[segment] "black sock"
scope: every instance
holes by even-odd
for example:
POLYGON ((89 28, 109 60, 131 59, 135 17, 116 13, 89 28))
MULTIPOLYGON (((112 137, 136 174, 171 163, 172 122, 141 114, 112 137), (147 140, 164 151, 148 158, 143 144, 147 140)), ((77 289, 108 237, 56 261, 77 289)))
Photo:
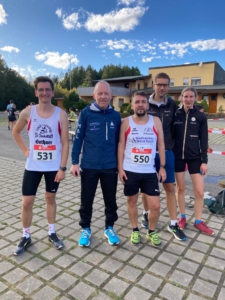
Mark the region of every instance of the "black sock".
POLYGON ((135 228, 133 228, 133 233, 135 231, 139 231, 139 228, 137 227, 135 228))
POLYGON ((150 230, 149 228, 148 233, 149 234, 150 234, 154 232, 154 230, 150 230))

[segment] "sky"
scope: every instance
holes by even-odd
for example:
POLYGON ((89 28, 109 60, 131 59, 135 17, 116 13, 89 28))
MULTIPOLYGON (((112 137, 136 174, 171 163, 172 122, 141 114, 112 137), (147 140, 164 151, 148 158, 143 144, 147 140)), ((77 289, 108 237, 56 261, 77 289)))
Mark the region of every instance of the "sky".
POLYGON ((15 70, 28 79, 41 75, 62 76, 72 68, 80 65, 86 68, 89 64, 97 71, 105 65, 114 64, 119 64, 138 67, 142 75, 147 75, 149 68, 212 61, 217 61, 225 70, 225 0, 158 0, 53 0, 0 0, 0 53, 9 67, 15 70))

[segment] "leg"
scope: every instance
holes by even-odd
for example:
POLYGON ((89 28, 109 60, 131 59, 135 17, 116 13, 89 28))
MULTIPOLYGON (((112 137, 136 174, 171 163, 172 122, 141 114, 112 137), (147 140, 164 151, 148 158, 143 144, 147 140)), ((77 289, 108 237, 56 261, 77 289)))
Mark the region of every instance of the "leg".
POLYGON ((148 203, 146 197, 146 195, 142 193, 142 202, 144 211, 148 211, 149 210, 148 203))
POLYGON ((152 231, 154 231, 156 227, 156 225, 158 221, 160 213, 160 205, 159 196, 150 196, 146 195, 146 199, 150 210, 148 217, 149 223, 149 229, 152 231))
POLYGON ((171 220, 176 220, 177 218, 177 209, 175 193, 174 188, 174 183, 163 183, 163 186, 166 193, 166 199, 167 207, 169 214, 171 220))
POLYGON ((32 218, 32 211, 35 198, 35 194, 34 196, 23 196, 22 207, 22 214, 21 212, 22 218, 22 227, 25 228, 29 228, 31 226, 32 218))
POLYGON ((194 191, 195 199, 194 209, 195 217, 196 220, 201 220, 202 216, 202 212, 204 200, 204 176, 203 176, 200 174, 190 174, 190 175, 192 182, 194 191))
POLYGON ((137 228, 138 226, 138 211, 137 206, 138 194, 135 194, 135 195, 127 197, 127 210, 130 221, 132 228, 137 228))
POLYGON ((45 193, 46 207, 46 212, 47 220, 49 224, 54 224, 56 219, 56 200, 55 202, 56 193, 51 193, 46 191, 45 193))
POLYGON ((176 178, 177 192, 177 198, 179 209, 181 214, 185 214, 185 172, 176 172, 175 174, 176 178))

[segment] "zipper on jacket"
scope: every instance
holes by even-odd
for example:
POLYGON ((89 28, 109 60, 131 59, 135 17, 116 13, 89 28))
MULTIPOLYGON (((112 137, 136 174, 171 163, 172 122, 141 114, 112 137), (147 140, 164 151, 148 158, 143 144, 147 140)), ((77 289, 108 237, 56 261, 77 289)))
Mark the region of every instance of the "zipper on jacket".
POLYGON ((108 123, 106 121, 106 140, 108 140, 108 123))
POLYGON ((187 127, 187 123, 189 111, 186 113, 186 116, 185 126, 184 135, 183 145, 182 154, 182 159, 184 159, 184 155, 185 143, 186 137, 187 127))

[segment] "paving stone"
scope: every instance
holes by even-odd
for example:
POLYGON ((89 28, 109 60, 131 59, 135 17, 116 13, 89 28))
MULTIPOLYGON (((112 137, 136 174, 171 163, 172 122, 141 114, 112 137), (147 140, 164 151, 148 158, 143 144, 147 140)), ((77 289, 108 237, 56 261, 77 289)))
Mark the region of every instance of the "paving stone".
POLYGON ((207 224, 210 228, 215 229, 216 229, 220 230, 223 225, 223 224, 218 223, 211 221, 207 224))
POLYGON ((21 290, 24 293, 28 295, 29 294, 33 292, 40 287, 43 283, 39 280, 35 278, 32 276, 30 276, 21 283, 17 285, 17 288, 21 290))
POLYGON ((175 300, 173 299, 180 300, 182 299, 185 292, 186 291, 182 289, 171 284, 167 283, 166 284, 160 293, 160 297, 161 296, 169 300, 175 300))
POLYGON ((188 287, 190 283, 193 278, 194 277, 186 273, 176 270, 175 270, 170 277, 169 280, 183 286, 188 287))
POLYGON ((95 290, 94 288, 82 282, 80 282, 70 291, 67 293, 76 299, 81 300, 86 300, 95 290))
POLYGON ((141 255, 135 255, 129 262, 129 263, 138 267, 139 268, 146 269, 151 262, 151 259, 145 257, 141 255))
POLYGON ((133 253, 129 251, 125 250, 121 248, 119 248, 116 252, 112 254, 112 256, 118 259, 123 261, 127 261, 133 253))
POLYGON ((29 261, 23 265, 26 268, 32 272, 33 272, 45 265, 47 262, 43 260, 38 258, 39 257, 35 257, 35 258, 29 261))
POLYGON ((203 243, 196 241, 192 244, 191 248, 201 252, 206 253, 210 247, 210 246, 207 245, 203 243))
POLYGON ((136 269, 129 266, 125 266, 125 268, 121 270, 118 274, 118 276, 122 277, 127 280, 134 282, 135 282, 142 272, 141 271, 136 269))
POLYGON ((198 241, 205 243, 212 244, 214 242, 215 238, 215 236, 209 236, 202 234, 200 234, 197 238, 198 241))
POLYGON ((113 278, 102 288, 118 296, 121 296, 129 286, 129 284, 121 280, 114 277, 115 278, 113 278))
POLYGON ((178 268, 187 272, 192 273, 190 274, 195 274, 199 266, 200 265, 193 262, 187 260, 183 260, 178 264, 177 268, 178 268))
POLYGON ((67 254, 63 254, 65 255, 60 256, 54 263, 58 265, 63 268, 66 268, 71 265, 75 262, 76 262, 76 258, 74 258, 74 257, 67 254))
POLYGON ((59 273, 61 272, 61 270, 52 265, 48 265, 50 266, 47 266, 41 269, 37 274, 39 276, 46 280, 49 280, 59 273))
POLYGON ((217 283, 218 284, 222 275, 222 273, 218 271, 210 269, 211 268, 204 267, 203 268, 200 273, 199 276, 206 280, 209 280, 217 283))
POLYGON ((220 247, 225 248, 225 240, 219 239, 216 243, 217 246, 220 247))
POLYGON ((178 257, 172 254, 165 252, 163 252, 158 258, 158 260, 166 263, 170 265, 174 265, 176 262, 178 258, 178 257))
POLYGON ((61 250, 56 250, 55 248, 51 247, 51 248, 41 253, 41 256, 47 259, 47 260, 51 260, 56 258, 57 256, 61 255, 61 250))
POLYGON ((186 248, 182 246, 177 245, 177 244, 172 243, 164 250, 171 252, 175 254, 180 255, 183 253, 186 248))
POLYGON ((145 246, 144 248, 140 250, 139 254, 142 254, 148 257, 153 258, 157 255, 158 255, 158 254, 160 250, 152 247, 148 245, 149 246, 145 246))
MULTIPOLYGON (((9 287, 1 282, 0 283, 0 293, 6 289, 9 287)), ((0 295, 0 297, 1 297, 1 296, 0 295)))
POLYGON ((86 273, 93 267, 87 263, 81 262, 81 261, 77 263, 69 269, 69 271, 81 277, 86 273))
POLYGON ((149 271, 162 276, 165 277, 166 277, 166 276, 170 270, 171 268, 170 266, 163 264, 159 262, 154 262, 152 266, 150 266, 149 271))
POLYGON ((195 282, 193 287, 192 290, 207 296, 212 298, 212 300, 215 293, 217 286, 208 282, 204 281, 200 279, 197 279, 195 282))
POLYGON ((137 245, 133 245, 130 241, 130 238, 129 241, 124 244, 123 243, 123 248, 132 252, 137 252, 138 250, 139 249, 143 247, 143 243, 141 243, 137 245))
POLYGON ((217 300, 224 300, 225 298, 225 288, 222 288, 219 295, 217 300))
POLYGON ((214 247, 211 252, 210 255, 221 258, 221 259, 225 259, 225 251, 222 249, 221 249, 214 247))
POLYGON ((32 299, 37 300, 43 299, 46 300, 51 300, 56 298, 60 293, 54 289, 48 286, 46 286, 43 288, 34 295, 33 294, 32 299))
POLYGON ((0 249, 10 244, 9 243, 9 242, 2 239, 1 240, 0 249))
POLYGON ((154 292, 157 290, 163 281, 163 280, 160 279, 156 277, 149 274, 145 274, 142 278, 138 283, 140 285, 146 289, 147 289, 154 292))
POLYGON ((102 283, 106 281, 109 277, 109 276, 111 276, 106 273, 97 269, 95 269, 86 277, 84 278, 88 281, 89 281, 94 284, 98 286, 102 285, 102 283))
POLYGON ((133 287, 130 292, 126 295, 124 299, 127 300, 138 300, 136 299, 146 300, 150 299, 151 295, 151 294, 146 292, 146 291, 139 289, 141 288, 133 287))
POLYGON ((105 256, 95 251, 93 251, 85 257, 85 260, 95 265, 99 264, 105 257, 105 256))
POLYGON ((204 300, 207 299, 200 296, 198 296, 194 294, 190 294, 187 299, 188 300, 204 300))
POLYGON ((11 244, 6 247, 1 249, 0 250, 0 254, 5 257, 10 257, 13 253, 15 251, 15 247, 17 246, 11 244))
POLYGON ((71 254, 76 256, 80 258, 87 255, 87 252, 88 254, 91 250, 90 248, 86 247, 81 247, 77 246, 76 248, 71 250, 70 253, 71 254))
POLYGON ((104 243, 100 245, 97 249, 97 250, 106 254, 109 254, 111 253, 116 249, 109 244, 110 243, 105 242, 104 243))
POLYGON ((101 292, 99 292, 99 294, 93 298, 91 299, 94 300, 111 300, 114 298, 111 298, 107 295, 101 292))
POLYGON ((201 263, 205 255, 202 253, 195 251, 194 251, 190 249, 191 250, 188 250, 184 256, 186 256, 184 257, 201 263))
POLYGON ((13 268, 14 266, 14 265, 8 262, 4 262, 4 261, 0 263, 0 275, 1 275, 6 272, 13 268))
POLYGON ((2 277, 5 279, 5 280, 12 284, 13 284, 19 281, 24 278, 29 274, 23 270, 19 268, 17 268, 12 271, 11 271, 2 277))
POLYGON ((66 290, 67 289, 76 282, 77 282, 77 278, 66 273, 64 273, 62 274, 53 281, 52 284, 54 284, 54 285, 62 290, 66 290))
POLYGON ((101 268, 113 273, 115 273, 123 264, 120 262, 110 258, 108 258, 105 262, 100 265, 101 268))
POLYGON ((18 300, 25 299, 17 293, 11 290, 8 291, 1 296, 1 300, 18 300))
POLYGON ((217 258, 210 256, 209 256, 205 263, 205 265, 207 265, 216 269, 223 271, 225 267, 224 261, 218 258, 217 258))

